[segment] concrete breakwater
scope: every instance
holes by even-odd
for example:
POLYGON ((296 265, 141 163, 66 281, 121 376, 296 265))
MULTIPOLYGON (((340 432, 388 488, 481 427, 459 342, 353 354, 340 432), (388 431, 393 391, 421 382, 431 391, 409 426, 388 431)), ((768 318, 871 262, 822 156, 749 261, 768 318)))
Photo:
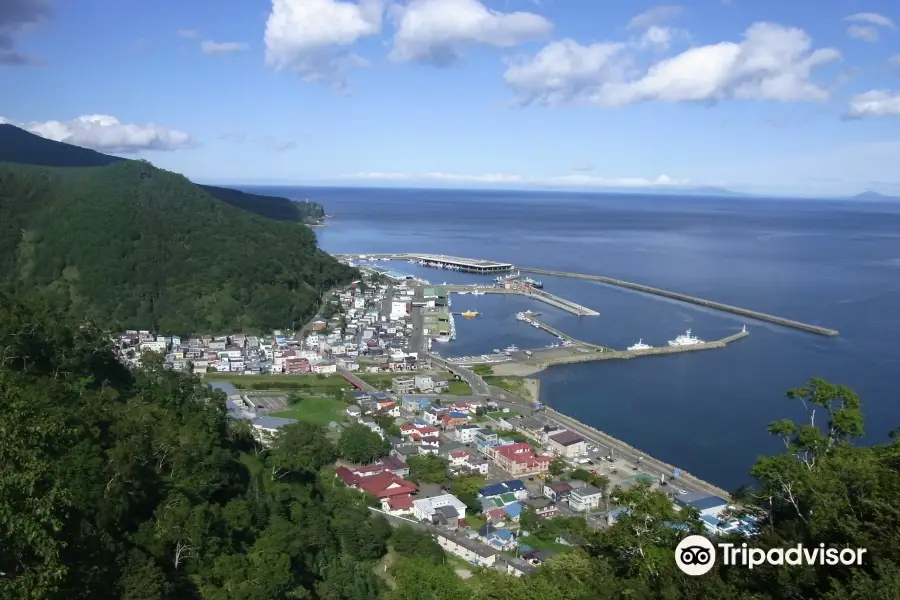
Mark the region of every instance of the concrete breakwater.
POLYGON ((752 318, 758 320, 826 336, 837 336, 839 332, 833 329, 826 328, 726 304, 653 287, 602 276, 522 267, 517 267, 520 271, 546 275, 581 279, 593 281, 663 297, 752 318))
POLYGON ((596 316, 600 314, 595 311, 555 295, 544 292, 539 292, 536 290, 528 291, 487 286, 447 285, 443 287, 450 293, 468 292, 470 293, 477 290, 486 294, 510 294, 530 297, 555 307, 580 316, 596 316))
POLYGON ((558 337, 583 347, 595 349, 599 351, 613 351, 609 348, 589 343, 575 338, 541 321, 533 316, 529 317, 531 322, 537 324, 539 328, 558 337))
MULTIPOLYGON (((670 346, 660 347, 643 350, 628 350, 620 351, 605 349, 592 352, 584 352, 567 356, 561 356, 546 358, 536 358, 524 361, 527 364, 543 367, 547 366, 605 360, 638 358, 644 356, 656 356, 723 348, 729 344, 749 335, 748 331, 744 330, 720 340, 684 346, 670 346)), ((575 340, 577 344, 592 348, 603 348, 575 340)))

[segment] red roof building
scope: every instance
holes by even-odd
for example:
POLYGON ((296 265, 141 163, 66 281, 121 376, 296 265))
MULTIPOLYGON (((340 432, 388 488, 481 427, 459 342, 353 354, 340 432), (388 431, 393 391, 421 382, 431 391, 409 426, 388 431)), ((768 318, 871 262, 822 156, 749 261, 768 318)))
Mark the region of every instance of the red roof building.
POLYGON ((517 443, 501 446, 487 447, 484 453, 502 469, 515 476, 545 472, 552 461, 552 457, 536 455, 530 445, 526 443, 517 443))

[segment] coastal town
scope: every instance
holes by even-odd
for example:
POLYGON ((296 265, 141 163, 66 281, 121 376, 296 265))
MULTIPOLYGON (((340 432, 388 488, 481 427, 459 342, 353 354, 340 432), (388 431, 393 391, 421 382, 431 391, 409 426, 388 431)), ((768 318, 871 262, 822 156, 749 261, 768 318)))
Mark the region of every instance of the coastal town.
POLYGON ((334 480, 371 497, 371 507, 397 525, 405 524, 431 532, 445 551, 472 566, 496 568, 519 576, 533 570, 550 557, 582 543, 579 533, 613 524, 629 507, 616 505, 612 492, 644 485, 667 492, 677 509, 695 509, 709 532, 753 532, 754 518, 734 516, 727 494, 679 480, 679 473, 651 474, 644 457, 617 451, 615 446, 550 416, 538 397, 525 398, 521 388, 498 389, 487 384, 494 379, 489 364, 466 368, 449 363, 430 351, 432 344, 449 340, 456 334, 447 290, 370 271, 361 280, 327 295, 319 315, 302 328, 259 335, 228 333, 187 337, 158 335, 148 331, 125 331, 116 339, 122 361, 133 366, 155 355, 170 369, 196 373, 221 392, 230 418, 248 423, 260 444, 268 444, 286 428, 301 420, 320 424, 338 443, 345 436, 367 436, 381 444, 379 455, 364 463, 340 459, 334 466, 334 480))

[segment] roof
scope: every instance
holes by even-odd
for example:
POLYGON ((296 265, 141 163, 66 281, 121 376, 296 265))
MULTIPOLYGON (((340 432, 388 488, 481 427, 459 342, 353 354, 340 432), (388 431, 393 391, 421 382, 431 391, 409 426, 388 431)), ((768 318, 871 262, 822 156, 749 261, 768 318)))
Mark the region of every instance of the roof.
POLYGON ((447 505, 436 508, 435 512, 439 512, 449 519, 452 518, 459 518, 459 513, 456 508, 451 505, 447 505))
POLYGON ((503 510, 505 513, 512 517, 517 517, 521 514, 522 510, 522 505, 517 502, 514 502, 504 507, 503 510))
POLYGON ((500 496, 500 498, 504 503, 505 504, 516 502, 517 498, 515 494, 513 493, 505 493, 500 496))
POLYGON ((548 487, 557 494, 569 492, 573 489, 571 484, 567 482, 553 482, 548 487))
POLYGON ((551 440, 563 446, 570 446, 575 444, 584 442, 585 441, 583 437, 571 431, 567 430, 556 434, 550 437, 551 440))
POLYGON ((384 471, 381 473, 366 477, 360 479, 356 485, 358 488, 377 497, 382 498, 403 494, 408 494, 417 491, 417 487, 414 483, 403 480, 394 475, 389 471, 384 471))
POLYGON ((386 501, 391 510, 407 510, 413 507, 413 498, 407 494, 403 495, 399 495, 391 497, 386 501))
POLYGON ((573 490, 572 495, 577 496, 583 497, 597 495, 602 495, 602 491, 597 488, 593 486, 588 485, 580 489, 573 490))
POLYGON ((688 505, 697 500, 704 498, 710 497, 710 494, 703 492, 688 492, 688 493, 679 495, 674 498, 675 502, 682 505, 688 505))
POLYGON ((297 420, 277 417, 263 416, 259 416, 251 421, 251 426, 269 429, 280 429, 291 424, 297 423, 297 420))
POLYGON ((380 459, 378 463, 391 470, 399 470, 408 469, 408 465, 406 463, 395 456, 390 455, 380 459))
POLYGON ((496 552, 484 545, 478 542, 456 534, 446 531, 440 531, 437 535, 462 547, 480 556, 485 558, 496 555, 496 552))
POLYGON ((708 496, 708 497, 699 499, 690 503, 691 506, 701 511, 712 508, 727 506, 728 502, 722 498, 717 496, 708 496))

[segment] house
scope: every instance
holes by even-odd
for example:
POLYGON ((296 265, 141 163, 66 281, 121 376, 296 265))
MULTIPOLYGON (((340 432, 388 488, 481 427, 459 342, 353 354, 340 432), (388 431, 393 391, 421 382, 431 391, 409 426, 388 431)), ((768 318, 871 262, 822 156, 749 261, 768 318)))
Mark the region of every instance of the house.
POLYGON ((396 394, 412 394, 416 389, 416 379, 411 377, 397 377, 392 380, 391 390, 396 394))
POLYGON ((505 515, 505 518, 511 522, 518 522, 521 515, 523 508, 519 502, 515 502, 505 505, 502 509, 505 515))
POLYGON ((434 388, 434 383, 431 377, 427 375, 416 375, 414 378, 414 387, 422 393, 429 393, 433 392, 434 388))
POLYGON ((717 517, 728 507, 728 501, 720 497, 711 495, 701 492, 688 492, 690 493, 678 495, 673 499, 677 506, 694 508, 699 511, 701 517, 708 515, 717 517))
POLYGON ((489 485, 479 489, 478 498, 501 498, 506 495, 509 495, 509 500, 505 504, 511 503, 520 500, 524 500, 528 498, 528 490, 524 483, 520 480, 510 480, 503 482, 489 485))
POLYGON ((479 430, 479 426, 468 423, 459 425, 454 430, 454 436, 457 441, 464 444, 472 443, 475 439, 475 435, 479 430))
POLYGON ((455 528, 459 519, 465 519, 466 505, 452 494, 445 494, 428 498, 422 498, 414 500, 413 505, 413 513, 415 518, 421 521, 427 521, 434 524, 439 524, 451 526, 455 528))
POLYGON ((372 431, 384 438, 384 432, 383 430, 372 417, 360 417, 359 422, 367 427, 372 431))
POLYGON ((442 409, 433 407, 428 407, 423 413, 423 419, 428 425, 435 426, 439 424, 441 415, 447 412, 442 409))
POLYGON ((490 567, 494 566, 496 559, 496 553, 482 544, 458 534, 449 532, 441 531, 436 536, 439 545, 446 551, 474 565, 485 567, 490 567))
POLYGON ((587 452, 587 443, 583 437, 571 431, 564 431, 554 435, 549 438, 548 445, 551 451, 556 454, 568 458, 575 458, 587 452))
POLYGON ((517 541, 514 535, 509 529, 501 528, 497 528, 491 525, 487 524, 478 530, 478 537, 487 545, 499 551, 509 551, 516 547, 517 541))
POLYGON ((380 459, 376 464, 379 465, 388 470, 398 477, 404 478, 409 475, 409 467, 406 462, 393 455, 389 455, 380 459))
POLYGON ((402 397, 401 404, 401 409, 408 413, 417 413, 431 406, 432 402, 432 399, 425 396, 406 395, 402 397))
POLYGON ((255 436, 261 443, 268 445, 279 431, 288 425, 297 423, 297 420, 276 417, 260 416, 255 418, 250 422, 255 436))
POLYGON ((552 503, 552 501, 547 498, 526 499, 525 504, 535 511, 536 516, 543 518, 552 518, 558 514, 558 509, 556 505, 552 503))
POLYGON ((555 502, 558 502, 569 498, 573 488, 570 483, 561 481, 543 484, 543 495, 547 498, 555 502))
POLYGON ((449 459, 449 466, 454 467, 460 467, 465 465, 470 455, 468 451, 462 450, 450 452, 449 459))
POLYGON ((414 483, 401 479, 388 470, 382 470, 374 474, 362 476, 345 467, 339 467, 335 470, 337 478, 339 477, 350 487, 361 490, 374 496, 380 500, 397 496, 409 495, 416 492, 418 488, 414 483))
POLYGON ((463 466, 469 469, 470 471, 484 475, 488 475, 488 462, 485 458, 470 455, 463 466))
POLYGON ((519 551, 519 557, 534 566, 539 566, 557 554, 555 551, 549 550, 544 550, 530 549, 530 550, 519 551))
POLYGON ((588 485, 580 489, 573 490, 569 498, 569 505, 572 510, 581 511, 588 511, 598 507, 602 496, 602 491, 593 486, 588 485))
POLYGON ((382 509, 385 513, 396 516, 407 515, 411 515, 413 512, 413 500, 411 496, 407 494, 388 497, 381 500, 382 509))
POLYGON ((347 415, 353 418, 357 418, 361 416, 362 412, 359 406, 353 405, 349 405, 345 411, 347 415))
POLYGON ((417 446, 409 444, 403 444, 394 447, 391 451, 391 455, 401 460, 405 461, 409 456, 413 456, 419 454, 419 450, 417 446))
POLYGON ((469 417, 465 413, 452 411, 441 415, 440 422, 444 430, 449 431, 454 430, 457 426, 467 424, 469 419, 469 417))
POLYGON ((502 469, 513 475, 528 475, 546 472, 553 458, 546 456, 536 455, 528 443, 514 443, 508 445, 485 447, 485 455, 492 460, 502 469))
POLYGON ((504 559, 506 566, 506 570, 507 574, 514 575, 515 577, 519 577, 533 573, 536 569, 536 566, 521 558, 508 557, 504 559))
POLYGON ((515 430, 522 432, 524 434, 539 440, 543 431, 543 424, 539 421, 531 417, 521 417, 513 422, 515 430))
POLYGON ((607 514, 606 521, 609 526, 611 526, 617 521, 620 516, 624 514, 628 514, 628 509, 619 507, 609 511, 607 514))
POLYGON ((448 380, 444 379, 440 379, 432 378, 432 393, 443 393, 447 392, 449 388, 449 384, 448 380))

